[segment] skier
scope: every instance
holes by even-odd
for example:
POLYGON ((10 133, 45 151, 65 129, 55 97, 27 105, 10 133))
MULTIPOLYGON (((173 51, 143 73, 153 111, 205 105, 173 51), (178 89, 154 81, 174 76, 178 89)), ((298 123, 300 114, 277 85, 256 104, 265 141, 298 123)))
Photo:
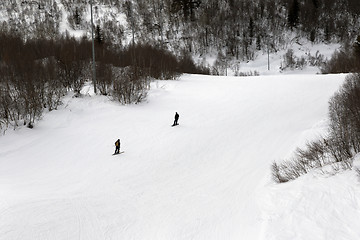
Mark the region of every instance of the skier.
POLYGON ((174 126, 178 125, 179 114, 176 112, 175 115, 175 119, 173 125, 174 126))
POLYGON ((115 147, 116 147, 114 155, 115 154, 119 154, 120 150, 120 139, 118 139, 115 143, 115 147))

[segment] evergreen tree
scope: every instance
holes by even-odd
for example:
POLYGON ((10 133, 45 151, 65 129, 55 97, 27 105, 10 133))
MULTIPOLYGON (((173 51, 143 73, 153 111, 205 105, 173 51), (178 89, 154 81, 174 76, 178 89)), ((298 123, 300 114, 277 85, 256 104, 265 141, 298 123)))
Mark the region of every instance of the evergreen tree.
POLYGON ((292 30, 293 27, 297 27, 297 26, 299 22, 299 16, 300 8, 298 0, 293 0, 293 1, 289 9, 288 18, 288 23, 292 30))
POLYGON ((74 20, 76 25, 79 25, 81 22, 81 18, 77 7, 74 14, 74 20))
POLYGON ((261 36, 259 35, 257 35, 256 42, 256 48, 257 50, 261 50, 261 36))
POLYGON ((172 12, 175 13, 180 11, 181 9, 183 12, 183 13, 185 21, 186 21, 189 19, 189 15, 192 22, 193 21, 195 20, 194 10, 198 8, 200 6, 201 2, 200 0, 173 0, 172 5, 172 12))
POLYGON ((353 50, 354 54, 355 62, 355 70, 358 72, 360 72, 360 35, 359 35, 356 40, 354 44, 353 50))
POLYGON ((314 30, 311 30, 310 35, 310 40, 311 42, 315 42, 316 38, 316 30, 312 29, 314 30))
POLYGON ((95 31, 95 40, 98 44, 102 44, 103 42, 103 36, 102 31, 99 25, 97 25, 95 31))
POLYGON ((249 29, 249 36, 251 40, 251 42, 254 37, 254 22, 252 18, 250 16, 249 26, 248 31, 249 29))
POLYGON ((129 24, 132 31, 132 44, 135 45, 135 34, 136 28, 135 30, 136 24, 136 17, 134 13, 134 7, 132 2, 130 1, 125 1, 124 6, 126 11, 125 11, 127 18, 129 24))

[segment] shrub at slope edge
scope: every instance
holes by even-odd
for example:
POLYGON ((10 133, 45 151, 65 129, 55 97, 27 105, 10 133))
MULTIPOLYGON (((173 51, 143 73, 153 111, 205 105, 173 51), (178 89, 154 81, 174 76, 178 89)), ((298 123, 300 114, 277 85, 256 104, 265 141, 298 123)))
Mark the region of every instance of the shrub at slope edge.
POLYGON ((307 143, 304 149, 299 148, 295 151, 295 155, 291 160, 287 160, 280 163, 273 162, 271 169, 273 180, 278 183, 287 182, 307 173, 312 169, 322 167, 328 165, 332 165, 335 170, 344 169, 352 169, 352 162, 355 155, 360 152, 360 73, 355 73, 347 76, 344 83, 335 95, 329 100, 329 116, 330 122, 327 137, 311 142, 307 143))

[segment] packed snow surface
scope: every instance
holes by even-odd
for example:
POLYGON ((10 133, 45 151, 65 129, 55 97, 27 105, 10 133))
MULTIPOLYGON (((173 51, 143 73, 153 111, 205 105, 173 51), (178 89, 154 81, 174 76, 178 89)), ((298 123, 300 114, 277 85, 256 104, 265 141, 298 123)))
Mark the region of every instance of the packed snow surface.
POLYGON ((154 81, 146 103, 122 106, 103 96, 94 96, 89 88, 84 90, 84 98, 65 97, 63 106, 59 110, 46 113, 33 129, 24 128, 14 131, 9 130, 0 139, 0 240, 25 239, 127 239, 267 239, 360 239, 360 190, 356 175, 352 170, 329 177, 315 171, 292 182, 278 185, 272 182, 270 175, 270 163, 289 157, 294 149, 325 131, 328 101, 344 80, 344 75, 295 75, 244 77, 223 77, 192 75, 186 75, 175 81, 154 81), (114 142, 120 137, 122 154, 113 156, 114 142), (176 110, 180 115, 179 126, 171 127, 176 110))

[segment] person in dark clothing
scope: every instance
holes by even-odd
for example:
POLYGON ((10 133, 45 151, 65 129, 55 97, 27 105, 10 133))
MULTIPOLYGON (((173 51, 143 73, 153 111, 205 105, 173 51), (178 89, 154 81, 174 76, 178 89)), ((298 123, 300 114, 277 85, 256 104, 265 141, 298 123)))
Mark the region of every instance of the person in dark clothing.
POLYGON ((118 139, 115 143, 115 148, 116 146, 115 151, 114 155, 115 154, 118 154, 120 151, 120 139, 118 139))
POLYGON ((176 112, 175 115, 175 119, 173 125, 174 126, 178 125, 179 114, 176 112))

